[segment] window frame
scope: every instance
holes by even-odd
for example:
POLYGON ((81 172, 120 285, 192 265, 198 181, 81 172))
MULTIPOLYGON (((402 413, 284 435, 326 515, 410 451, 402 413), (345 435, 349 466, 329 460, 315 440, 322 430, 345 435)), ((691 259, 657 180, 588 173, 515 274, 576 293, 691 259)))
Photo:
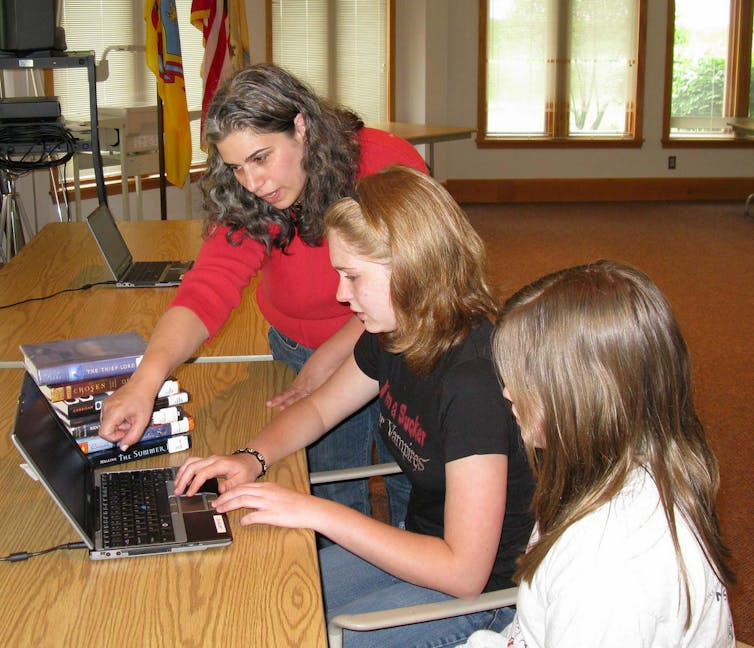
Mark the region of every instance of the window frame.
POLYGON ((555 102, 566 107, 557 113, 550 113, 546 119, 552 120, 555 136, 487 136, 487 84, 488 0, 479 0, 478 100, 477 105, 477 134, 476 143, 479 148, 501 149, 508 148, 638 148, 643 145, 644 80, 645 76, 647 15, 647 0, 638 0, 638 21, 636 75, 636 96, 633 113, 626 112, 627 121, 632 121, 632 136, 594 135, 567 135, 569 115, 567 102, 555 102))
MULTIPOLYGON (((724 94, 724 112, 733 112, 721 118, 749 117, 749 87, 751 79, 752 51, 752 30, 754 26, 754 8, 749 0, 730 0, 731 18, 728 49, 726 61, 726 79, 732 79, 733 83, 727 83, 724 94)), ((665 74, 662 141, 662 148, 748 148, 754 146, 754 138, 737 136, 730 127, 727 134, 673 137, 670 132, 671 125, 673 66, 675 35, 675 0, 667 0, 667 21, 665 74)))

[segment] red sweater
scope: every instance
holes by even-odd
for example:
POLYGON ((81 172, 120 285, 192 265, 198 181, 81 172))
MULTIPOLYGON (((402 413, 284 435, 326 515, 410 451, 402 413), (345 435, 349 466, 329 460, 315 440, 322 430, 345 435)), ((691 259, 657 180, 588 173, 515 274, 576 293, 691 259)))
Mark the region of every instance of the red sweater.
MULTIPOLYGON (((259 272, 260 276, 256 291, 257 304, 268 322, 282 333, 307 347, 316 348, 336 332, 351 316, 350 308, 334 299, 339 277, 330 264, 329 251, 326 242, 319 246, 308 246, 295 236, 284 254, 276 247, 268 256, 262 244, 246 236, 240 246, 231 246, 226 240, 227 226, 219 226, 203 243, 193 267, 185 276, 170 306, 183 306, 193 311, 207 327, 211 339, 227 320, 232 309, 240 304, 242 291, 259 272)), ((364 128, 359 131, 360 151, 358 178, 374 173, 392 164, 403 164, 427 172, 426 164, 416 150, 405 140, 376 129, 364 128)))

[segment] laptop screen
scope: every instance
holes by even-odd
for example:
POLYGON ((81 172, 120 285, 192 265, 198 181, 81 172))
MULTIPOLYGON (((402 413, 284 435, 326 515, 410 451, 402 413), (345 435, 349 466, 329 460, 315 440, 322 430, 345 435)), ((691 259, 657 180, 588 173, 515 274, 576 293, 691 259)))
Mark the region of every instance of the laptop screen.
POLYGON ((106 204, 100 204, 87 218, 88 224, 102 254, 116 279, 121 279, 132 263, 132 256, 124 240, 110 211, 106 204))
POLYGON ((92 509, 92 469, 85 455, 81 452, 73 438, 68 434, 29 374, 25 374, 19 400, 13 435, 13 440, 24 458, 32 464, 48 491, 63 509, 69 519, 76 527, 83 539, 92 546, 90 513, 92 509))

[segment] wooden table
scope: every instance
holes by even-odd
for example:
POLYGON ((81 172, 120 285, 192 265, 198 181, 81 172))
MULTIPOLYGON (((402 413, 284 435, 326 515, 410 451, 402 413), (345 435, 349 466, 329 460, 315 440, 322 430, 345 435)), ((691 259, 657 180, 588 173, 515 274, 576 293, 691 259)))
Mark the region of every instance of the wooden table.
MULTIPOLYGON (((123 289, 111 286, 95 286, 89 290, 68 292, 40 301, 34 301, 0 311, 0 363, 17 363, 22 360, 18 345, 68 337, 80 337, 135 330, 148 340, 157 321, 175 295, 176 288, 145 288, 123 289)), ((112 279, 85 223, 52 223, 45 226, 0 272, 0 305, 52 294, 61 290, 112 279)), ((123 235, 137 260, 195 259, 201 243, 201 220, 119 222, 123 235)), ((258 309, 254 294, 256 280, 244 292, 242 302, 210 344, 201 346, 196 353, 203 359, 234 358, 270 354, 266 333, 269 326, 258 309)))
MULTIPOLYGON (((238 524, 239 512, 230 515, 234 537, 231 547, 197 552, 107 561, 90 561, 85 550, 60 551, 12 564, 0 563, 0 635, 5 646, 98 646, 105 647, 182 646, 205 647, 326 647, 324 617, 313 532, 261 526, 242 529, 238 524)), ((269 395, 280 391, 292 378, 290 369, 276 362, 183 365, 176 374, 193 396, 185 408, 196 417, 192 454, 224 453, 243 445, 272 415, 263 402, 269 395)), ((33 482, 19 467, 21 458, 9 439, 23 371, 0 368, 0 554, 39 550, 80 539, 39 483, 33 482)), ((271 467, 268 479, 308 493, 307 468, 303 451, 271 467)), ((125 464, 122 468, 182 464, 187 452, 125 464)))
POLYGON ((434 170, 434 144, 439 142, 466 139, 476 132, 476 128, 409 123, 403 122, 383 122, 368 125, 372 127, 389 132, 406 140, 412 144, 428 144, 428 164, 431 174, 434 170))

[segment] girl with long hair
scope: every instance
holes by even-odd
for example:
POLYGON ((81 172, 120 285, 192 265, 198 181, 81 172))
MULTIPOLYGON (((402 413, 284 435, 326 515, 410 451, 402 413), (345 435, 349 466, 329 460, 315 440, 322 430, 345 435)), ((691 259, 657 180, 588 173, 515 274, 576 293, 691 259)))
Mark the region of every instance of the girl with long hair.
MULTIPOLYGON (((216 504, 218 511, 248 509, 240 523, 311 528, 338 543, 319 551, 326 615, 437 601, 456 596, 471 598, 484 591, 511 586, 516 559, 524 547, 533 523, 529 510, 533 482, 518 428, 499 388, 490 353, 490 341, 498 305, 486 281, 484 244, 446 190, 430 177, 406 167, 393 167, 359 181, 354 197, 341 200, 328 210, 325 222, 332 263, 339 275, 338 299, 346 303, 366 327, 350 358, 317 390, 279 414, 235 455, 188 459, 177 474, 176 493, 193 494, 209 477, 224 477, 216 504), (376 396, 380 402, 379 431, 412 486, 405 528, 396 528, 326 500, 295 492, 269 482, 257 482, 261 462, 249 454, 262 454, 266 467, 309 443, 376 396)), ((514 614, 505 608, 456 618, 372 632, 346 632, 345 646, 408 647, 422 645, 456 645, 478 628, 502 629, 514 614)))
POLYGON ((520 583, 516 620, 499 637, 477 634, 468 646, 600 646, 735 646, 726 586, 733 580, 720 532, 715 502, 719 481, 718 467, 693 404, 690 366, 687 348, 671 308, 657 286, 643 273, 622 263, 602 261, 556 272, 521 290, 506 303, 494 337, 494 356, 507 398, 511 401, 537 481, 533 504, 536 526, 527 552, 520 560, 516 575, 520 583))

